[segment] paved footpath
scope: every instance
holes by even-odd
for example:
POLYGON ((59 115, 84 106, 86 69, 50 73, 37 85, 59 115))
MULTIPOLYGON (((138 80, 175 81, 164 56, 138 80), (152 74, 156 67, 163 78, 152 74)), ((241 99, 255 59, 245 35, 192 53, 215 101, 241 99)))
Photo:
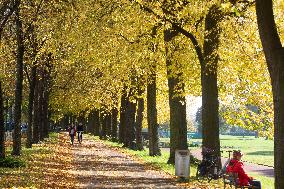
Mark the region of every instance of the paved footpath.
POLYGON ((75 158, 74 164, 76 168, 72 170, 74 175, 78 178, 79 184, 76 188, 142 188, 183 188, 185 187, 177 186, 174 178, 166 173, 154 170, 146 166, 123 153, 113 148, 107 146, 100 141, 96 141, 84 138, 82 144, 75 143, 72 148, 75 158))

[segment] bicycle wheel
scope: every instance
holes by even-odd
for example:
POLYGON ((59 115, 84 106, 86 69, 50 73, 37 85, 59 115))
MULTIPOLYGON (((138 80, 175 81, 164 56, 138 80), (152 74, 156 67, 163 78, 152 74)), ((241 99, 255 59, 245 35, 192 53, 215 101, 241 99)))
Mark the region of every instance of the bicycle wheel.
POLYGON ((198 166, 196 174, 196 179, 199 180, 197 181, 201 183, 208 182, 208 176, 205 172, 204 174, 204 170, 201 170, 198 166))

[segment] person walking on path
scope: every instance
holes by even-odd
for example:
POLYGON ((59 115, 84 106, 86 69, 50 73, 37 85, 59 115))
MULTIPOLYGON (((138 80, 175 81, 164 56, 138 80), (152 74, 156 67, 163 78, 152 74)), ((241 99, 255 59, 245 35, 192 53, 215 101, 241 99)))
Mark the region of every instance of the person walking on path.
POLYGON ((78 141, 81 145, 82 140, 82 136, 84 129, 82 122, 81 124, 80 122, 77 126, 78 140, 78 141))
POLYGON ((76 129, 74 125, 73 124, 69 126, 68 130, 71 141, 72 146, 74 143, 74 138, 76 131, 76 129))

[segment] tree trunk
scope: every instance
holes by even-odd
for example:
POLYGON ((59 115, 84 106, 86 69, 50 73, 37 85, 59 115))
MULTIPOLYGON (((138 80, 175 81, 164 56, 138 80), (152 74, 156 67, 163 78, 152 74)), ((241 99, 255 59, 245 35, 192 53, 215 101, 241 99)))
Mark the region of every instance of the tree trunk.
POLYGON ((106 139, 107 131, 107 118, 106 114, 102 115, 104 114, 100 114, 101 116, 100 115, 101 119, 101 125, 102 127, 101 132, 100 139, 106 139))
POLYGON ((125 137, 125 141, 124 145, 129 148, 134 150, 136 149, 135 140, 135 120, 136 104, 130 101, 130 96, 132 94, 130 91, 130 94, 127 98, 126 101, 126 116, 125 114, 126 120, 126 128, 125 137))
POLYGON ((273 8, 273 0, 256 0, 256 7, 257 21, 261 40, 266 59, 267 64, 270 75, 272 86, 273 99, 274 109, 274 163, 275 189, 280 189, 284 188, 284 129, 284 73, 284 49, 282 46, 279 35, 277 31, 276 24, 274 19, 273 8))
POLYGON ((94 135, 96 136, 100 136, 100 114, 98 110, 96 108, 93 113, 94 123, 94 135))
POLYGON ((112 134, 111 127, 112 129, 111 120, 111 114, 109 113, 107 113, 106 118, 106 133, 107 137, 111 137, 111 132, 112 134))
POLYGON ((125 143, 125 139, 126 125, 126 100, 127 96, 126 87, 125 87, 122 92, 121 100, 120 115, 119 132, 119 142, 121 143, 125 143))
POLYGON ((20 19, 19 11, 19 7, 15 12, 16 18, 16 25, 17 45, 17 55, 16 62, 17 66, 16 77, 15 98, 15 105, 14 114, 15 112, 14 119, 14 131, 13 146, 12 155, 19 156, 21 152, 21 110, 22 100, 23 80, 23 65, 24 49, 24 45, 23 32, 22 23, 20 19))
POLYGON ((186 112, 186 103, 184 95, 183 97, 184 91, 184 84, 182 80, 182 73, 179 69, 178 73, 177 71, 172 69, 175 68, 177 63, 172 60, 172 54, 171 45, 170 41, 177 35, 177 31, 165 30, 164 35, 165 44, 166 48, 166 61, 168 80, 169 94, 170 116, 170 155, 168 163, 173 164, 175 163, 175 150, 188 150, 187 141, 187 133, 186 112))
POLYGON ((111 121, 112 127, 112 135, 111 133, 112 139, 113 141, 117 141, 117 121, 118 111, 116 107, 115 106, 112 110, 112 123, 111 121))
POLYGON ((95 135, 95 123, 94 110, 93 110, 89 113, 88 118, 87 129, 86 129, 88 133, 92 133, 90 134, 95 135))
POLYGON ((158 127, 157 118, 156 99, 156 66, 153 66, 153 68, 152 72, 149 76, 147 87, 147 121, 148 125, 149 141, 149 155, 152 156, 160 156, 161 154, 159 146, 158 127))
POLYGON ((36 84, 37 82, 35 89, 34 106, 33 110, 34 108, 33 124, 33 143, 38 143, 40 139, 39 134, 39 127, 40 129, 39 123, 40 125, 39 120, 39 111, 40 113, 39 104, 39 90, 38 81, 36 77, 36 84))
POLYGON ((42 76, 42 79, 38 82, 39 86, 39 105, 38 103, 39 109, 39 118, 38 116, 39 120, 39 133, 40 141, 43 141, 44 137, 44 119, 45 121, 44 116, 44 96, 43 92, 44 94, 43 78, 42 76))
POLYGON ((2 80, 0 77, 0 159, 3 158, 5 158, 5 131, 4 114, 4 106, 3 97, 2 84, 2 80))
MULTIPOLYGON (((136 142, 137 150, 143 150, 142 132, 143 113, 144 111, 144 101, 143 97, 141 97, 137 99, 138 105, 136 119, 136 125, 135 123, 136 129, 135 133, 136 135, 136 142)), ((141 96, 143 92, 143 91, 138 95, 141 96)))
POLYGON ((209 148, 216 151, 217 155, 220 155, 220 150, 219 127, 219 118, 218 114, 219 104, 218 97, 217 74, 217 69, 219 57, 217 52, 219 47, 220 41, 220 36, 221 30, 219 24, 222 18, 222 13, 217 5, 213 5, 206 16, 205 21, 205 32, 203 48, 204 56, 204 61, 201 65, 201 74, 202 96, 202 143, 203 147, 209 148))
POLYGON ((35 94, 36 78, 36 69, 37 69, 35 65, 33 65, 31 70, 31 74, 29 88, 29 96, 28 113, 28 119, 27 136, 26 147, 28 148, 32 148, 32 137, 33 119, 33 110, 35 94))
POLYGON ((44 138, 48 138, 49 136, 49 110, 48 112, 49 108, 49 91, 48 86, 45 86, 43 93, 43 106, 42 104, 43 110, 43 136, 44 138))

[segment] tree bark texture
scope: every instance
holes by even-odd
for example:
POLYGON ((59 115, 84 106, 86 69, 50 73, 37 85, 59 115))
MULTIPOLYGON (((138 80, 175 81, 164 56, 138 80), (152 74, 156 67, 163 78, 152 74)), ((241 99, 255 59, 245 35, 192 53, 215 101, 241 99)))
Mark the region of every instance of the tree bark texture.
POLYGON ((151 67, 153 68, 152 72, 149 76, 147 87, 147 121, 148 125, 149 141, 149 155, 152 156, 157 156, 161 155, 160 149, 159 146, 158 125, 157 119, 157 115, 156 100, 157 96, 156 91, 157 90, 156 85, 156 66, 151 67))
POLYGON ((39 99, 38 97, 39 103, 38 102, 39 114, 38 112, 39 118, 38 116, 39 120, 38 119, 39 126, 39 133, 40 141, 43 141, 44 137, 44 108, 43 103, 44 105, 44 91, 43 78, 41 78, 38 82, 39 89, 38 93, 39 91, 39 99))
POLYGON ((40 109, 39 108, 39 90, 38 81, 36 77, 36 82, 34 101, 34 106, 33 110, 34 108, 33 123, 33 143, 38 143, 40 140, 39 133, 40 135, 39 130, 40 126, 38 125, 40 124, 39 121, 39 113, 40 109))
POLYGON ((169 95, 170 115, 170 155, 168 163, 173 164, 175 163, 175 150, 188 150, 187 139, 187 134, 186 111, 186 103, 184 95, 183 97, 184 91, 184 84, 182 80, 182 72, 179 70, 173 70, 173 68, 178 67, 178 63, 172 59, 172 54, 175 52, 171 49, 172 43, 171 45, 171 41, 178 33, 169 29, 164 31, 164 36, 166 51, 166 61, 168 80, 169 95))
POLYGON ((3 97, 2 84, 2 80, 0 77, 0 158, 5 158, 5 131, 4 114, 4 106, 3 97))
POLYGON ((94 123, 94 135, 96 136, 100 136, 100 114, 98 110, 96 108, 93 113, 94 123))
POLYGON ((21 152, 21 108, 22 102, 23 82, 23 69, 24 47, 23 30, 22 23, 20 19, 19 11, 19 7, 15 12, 16 18, 15 24, 16 24, 17 51, 16 60, 16 80, 15 95, 15 99, 14 120, 14 129, 13 146, 12 155, 19 156, 21 152))
POLYGON ((88 117, 87 130, 87 132, 93 134, 91 135, 95 135, 95 123, 94 110, 93 110, 89 113, 88 117))
POLYGON ((101 128, 102 126, 101 132, 100 139, 106 139, 107 133, 107 116, 102 114, 101 115, 101 128))
MULTIPOLYGON (((135 127, 136 126, 135 132, 136 136, 136 144, 137 150, 143 150, 142 132, 142 127, 144 108, 144 101, 143 97, 139 97, 137 101, 138 105, 136 119, 135 127)), ((138 95, 140 96, 143 94, 138 95)))
POLYGON ((112 110, 112 118, 111 125, 112 129, 110 130, 112 130, 112 134, 111 135, 113 141, 116 141, 117 139, 117 130, 118 120, 117 122, 118 115, 118 111, 116 107, 115 106, 112 110))
POLYGON ((106 133, 107 137, 110 137, 112 132, 111 130, 112 128, 111 122, 112 118, 111 120, 111 114, 108 112, 106 116, 106 133))
POLYGON ((256 6, 257 22, 260 36, 262 44, 266 59, 267 65, 270 75, 272 86, 273 99, 274 109, 274 167, 275 185, 275 189, 280 189, 284 188, 284 128, 284 49, 281 43, 274 18, 273 9, 273 0, 256 0, 256 6))
POLYGON ((126 99, 126 112, 125 119, 126 117, 125 137, 125 141, 124 145, 129 148, 134 150, 136 149, 135 138, 135 118, 136 108, 136 104, 130 100, 131 95, 132 97, 132 92, 130 89, 129 95, 126 99))
POLYGON ((202 143, 203 147, 209 148, 216 151, 216 155, 220 155, 220 150, 219 127, 219 104, 218 97, 217 74, 218 62, 219 58, 218 54, 218 50, 220 42, 220 36, 221 30, 219 24, 222 18, 222 13, 217 5, 213 5, 210 9, 205 19, 205 32, 203 48, 204 57, 204 61, 201 65, 201 74, 202 96, 202 143))
POLYGON ((121 143, 125 143, 125 139, 126 125, 126 118, 127 100, 126 102, 127 94, 126 88, 125 86, 122 92, 121 101, 120 111, 120 115, 119 132, 119 142, 121 143))
POLYGON ((35 95, 36 77, 36 73, 37 73, 36 69, 37 69, 35 65, 33 65, 31 69, 31 73, 29 87, 29 96, 28 113, 28 119, 27 136, 26 147, 29 148, 33 147, 32 146, 32 137, 33 119, 33 113, 34 101, 35 95))

